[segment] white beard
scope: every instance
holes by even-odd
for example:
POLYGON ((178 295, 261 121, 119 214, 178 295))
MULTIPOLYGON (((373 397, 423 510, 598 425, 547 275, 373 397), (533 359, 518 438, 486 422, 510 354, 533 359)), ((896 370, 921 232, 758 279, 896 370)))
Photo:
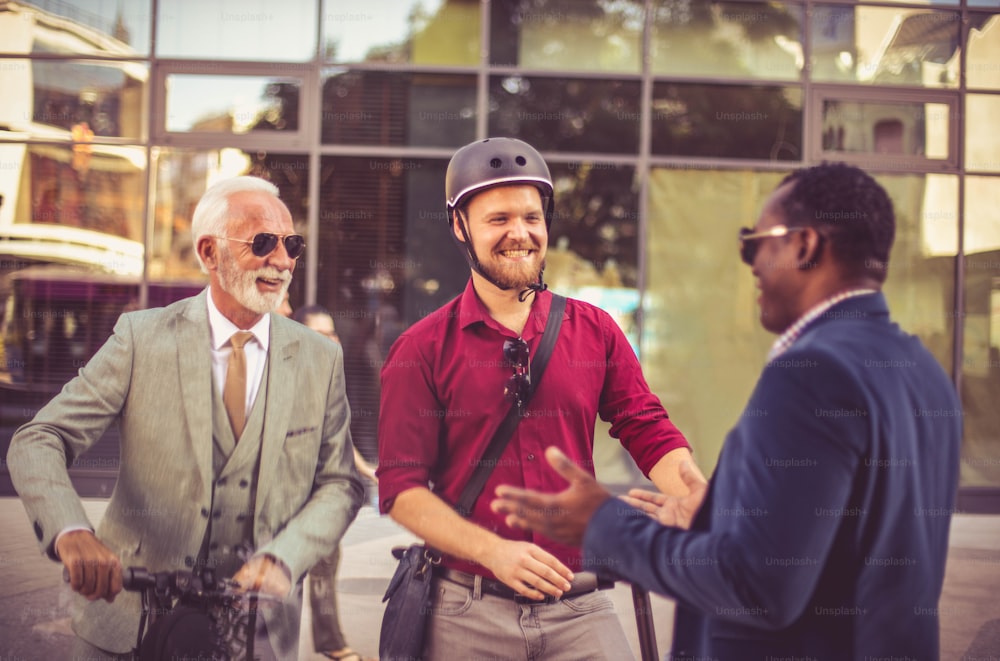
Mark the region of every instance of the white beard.
POLYGON ((290 284, 292 275, 290 271, 281 271, 268 267, 247 271, 238 267, 235 260, 229 252, 225 249, 221 251, 218 272, 221 287, 246 309, 259 314, 266 314, 274 311, 279 307, 290 284), (256 284, 257 278, 265 278, 271 280, 283 280, 283 286, 279 291, 265 293, 258 290, 256 284))

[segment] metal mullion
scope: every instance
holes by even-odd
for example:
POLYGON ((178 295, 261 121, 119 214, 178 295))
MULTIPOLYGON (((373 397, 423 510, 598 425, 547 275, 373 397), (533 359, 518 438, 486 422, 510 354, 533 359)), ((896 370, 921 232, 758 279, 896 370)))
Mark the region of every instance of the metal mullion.
POLYGON ((491 25, 491 0, 481 0, 480 33, 480 56, 476 72, 476 120, 475 135, 477 140, 488 138, 489 126, 489 105, 488 101, 489 93, 490 59, 491 45, 490 41, 491 25))
POLYGON ((157 137, 156 145, 171 148, 199 149, 230 148, 252 151, 264 150, 292 154, 303 154, 308 152, 307 140, 300 130, 293 133, 270 132, 266 135, 185 132, 181 133, 169 133, 164 130, 163 135, 157 137))
POLYGON ((187 59, 171 58, 158 58, 158 62, 164 71, 171 73, 195 74, 232 75, 287 75, 296 73, 304 75, 315 67, 315 63, 311 61, 284 62, 255 60, 216 60, 196 58, 187 59))
POLYGON ((545 160, 550 163, 561 163, 594 162, 621 165, 636 166, 639 162, 639 156, 619 153, 576 152, 554 151, 546 151, 545 160))
POLYGON ((965 303, 965 281, 966 261, 964 241, 966 176, 965 161, 966 110, 967 79, 966 75, 968 43, 970 28, 968 20, 969 13, 967 3, 963 0, 960 17, 959 64, 959 80, 957 106, 958 115, 954 149, 956 154, 958 170, 957 249, 954 268, 953 341, 953 355, 952 376, 954 385, 961 399, 962 375, 962 365, 964 361, 965 303))
POLYGON ((818 152, 817 145, 820 125, 819 121, 820 117, 813 107, 812 55, 811 21, 815 2, 807 2, 801 6, 803 21, 801 39, 803 58, 803 69, 800 75, 799 81, 801 88, 804 111, 803 115, 801 152, 799 162, 804 166, 812 164, 812 155, 818 152))
POLYGON ((735 170, 790 171, 803 166, 800 160, 779 161, 760 159, 733 159, 681 156, 654 155, 649 158, 650 166, 656 168, 668 168, 676 170, 708 171, 713 170, 735 170))
POLYGON ((454 152, 454 148, 390 146, 368 145, 322 145, 317 148, 318 152, 324 156, 359 157, 394 158, 427 158, 450 159, 454 152))
POLYGON ((34 61, 62 61, 77 60, 96 61, 112 63, 135 62, 147 63, 150 59, 149 55, 133 54, 116 56, 104 54, 27 52, 21 53, 5 52, 0 54, 0 60, 11 59, 24 59, 34 61))
POLYGON ((464 75, 476 75, 479 70, 478 66, 473 67, 454 65, 432 65, 424 64, 404 65, 393 63, 369 62, 344 62, 346 63, 324 61, 319 65, 324 70, 334 69, 352 71, 412 74, 431 73, 435 74, 464 75))
POLYGON ((300 125, 307 149, 307 204, 306 231, 308 238, 306 246, 305 285, 305 304, 315 305, 318 286, 318 277, 320 198, 319 194, 321 161, 318 147, 321 141, 321 124, 323 96, 321 90, 323 75, 323 22, 324 0, 320 0, 315 4, 317 13, 315 47, 311 64, 304 78, 304 85, 299 105, 300 113, 300 125))
POLYGON ((644 333, 648 259, 647 254, 649 224, 648 220, 649 208, 648 199, 649 191, 652 121, 653 82, 650 64, 651 55, 650 50, 652 23, 654 17, 653 0, 646 0, 644 6, 643 25, 640 46, 640 115, 639 154, 635 167, 639 180, 637 248, 637 286, 639 298, 636 310, 637 344, 641 361, 644 333))
POLYGON ((165 117, 165 108, 156 109, 158 100, 166 95, 160 93, 161 87, 155 84, 158 79, 157 75, 158 61, 156 57, 158 13, 159 0, 151 0, 149 30, 148 76, 143 102, 143 110, 146 119, 141 138, 145 156, 146 171, 144 179, 143 226, 143 262, 139 290, 139 308, 144 309, 149 308, 149 263, 155 230, 155 219, 152 211, 155 207, 153 199, 156 189, 156 164, 158 160, 158 152, 154 163, 154 150, 152 138, 155 133, 154 124, 155 117, 165 117))
POLYGON ((591 70, 560 70, 529 68, 507 65, 496 65, 489 68, 492 76, 513 76, 566 79, 587 79, 625 81, 641 81, 643 77, 641 73, 632 73, 613 71, 591 70))

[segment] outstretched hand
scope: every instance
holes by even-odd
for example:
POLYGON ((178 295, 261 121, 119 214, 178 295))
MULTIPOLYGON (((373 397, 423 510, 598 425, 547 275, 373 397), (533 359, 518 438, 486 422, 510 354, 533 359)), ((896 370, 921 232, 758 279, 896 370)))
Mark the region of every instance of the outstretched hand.
POLYGON ((669 496, 659 492, 637 489, 631 489, 626 496, 621 497, 626 503, 643 511, 662 525, 688 529, 703 501, 707 491, 707 483, 690 461, 685 461, 679 465, 679 474, 689 491, 687 495, 679 497, 669 496))
POLYGON ((508 515, 505 520, 508 526, 535 531, 555 541, 572 546, 580 546, 589 521, 597 508, 612 496, 594 477, 576 465, 557 448, 549 447, 545 454, 549 463, 569 484, 568 488, 558 493, 549 494, 502 485, 496 488, 496 498, 491 503, 492 511, 508 515))

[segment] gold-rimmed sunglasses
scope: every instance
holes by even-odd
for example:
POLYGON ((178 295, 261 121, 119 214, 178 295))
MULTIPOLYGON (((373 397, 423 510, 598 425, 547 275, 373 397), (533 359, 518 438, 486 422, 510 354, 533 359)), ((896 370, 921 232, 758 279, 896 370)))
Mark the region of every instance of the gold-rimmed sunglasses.
POLYGON ((805 227, 790 227, 783 225, 777 225, 766 230, 756 232, 751 228, 744 227, 739 230, 740 252, 740 257, 745 264, 752 266, 759 247, 759 242, 764 239, 771 238, 784 237, 791 233, 805 230, 805 227))

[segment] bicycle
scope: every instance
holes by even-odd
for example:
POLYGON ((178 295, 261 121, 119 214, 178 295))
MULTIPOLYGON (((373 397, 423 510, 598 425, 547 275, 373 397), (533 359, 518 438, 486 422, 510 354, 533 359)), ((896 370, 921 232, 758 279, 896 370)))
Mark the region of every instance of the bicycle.
MULTIPOLYGON (((239 583, 231 579, 217 578, 211 567, 192 571, 181 570, 150 572, 144 567, 132 566, 122 569, 123 590, 141 593, 141 607, 139 627, 132 657, 135 661, 159 661, 169 659, 188 659, 202 661, 234 661, 254 659, 254 634, 259 601, 281 601, 268 595, 240 590, 239 583)), ((64 570, 64 580, 69 581, 68 570, 64 570)))

